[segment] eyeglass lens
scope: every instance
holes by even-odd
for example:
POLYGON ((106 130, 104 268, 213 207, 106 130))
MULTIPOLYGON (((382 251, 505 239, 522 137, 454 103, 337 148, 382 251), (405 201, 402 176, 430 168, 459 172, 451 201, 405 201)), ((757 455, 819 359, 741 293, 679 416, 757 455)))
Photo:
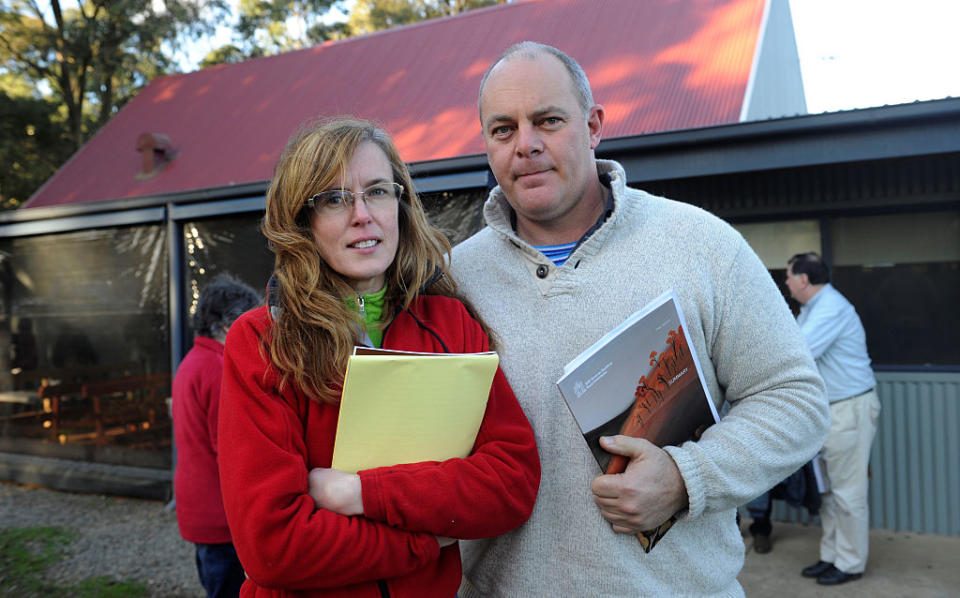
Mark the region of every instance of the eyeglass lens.
POLYGON ((328 190, 315 195, 308 200, 316 211, 326 213, 338 213, 354 206, 358 196, 362 197, 367 207, 373 209, 384 207, 397 199, 402 192, 403 188, 399 183, 380 183, 370 186, 357 193, 343 189, 328 190))

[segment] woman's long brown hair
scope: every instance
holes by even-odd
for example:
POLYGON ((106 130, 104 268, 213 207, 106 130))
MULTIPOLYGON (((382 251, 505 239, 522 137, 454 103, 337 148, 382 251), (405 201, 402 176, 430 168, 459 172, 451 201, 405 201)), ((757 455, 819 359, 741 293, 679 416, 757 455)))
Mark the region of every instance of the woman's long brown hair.
POLYGON ((360 339, 357 314, 346 305, 345 298, 356 295, 345 278, 322 260, 310 226, 311 213, 305 202, 310 196, 338 185, 354 152, 362 143, 373 142, 383 150, 392 166, 394 181, 405 187, 399 202, 398 220, 399 236, 396 258, 386 272, 386 289, 383 322, 391 322, 398 310, 407 308, 418 292, 456 296, 456 288, 448 273, 450 245, 445 236, 429 223, 405 165, 387 134, 369 122, 349 117, 310 123, 292 136, 279 161, 266 200, 266 212, 261 228, 275 256, 275 275, 278 286, 277 305, 279 312, 265 347, 271 361, 281 374, 281 389, 292 380, 310 397, 328 403, 337 403, 348 357, 360 339))

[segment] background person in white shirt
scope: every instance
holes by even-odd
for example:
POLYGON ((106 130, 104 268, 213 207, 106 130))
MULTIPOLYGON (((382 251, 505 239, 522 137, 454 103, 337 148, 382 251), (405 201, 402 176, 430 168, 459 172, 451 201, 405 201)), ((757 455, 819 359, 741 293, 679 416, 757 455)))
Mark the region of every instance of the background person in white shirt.
POLYGON ((831 413, 831 423, 823 454, 831 489, 823 495, 820 514, 823 531, 820 547, 820 561, 802 570, 802 576, 816 578, 819 584, 834 585, 860 578, 866 566, 869 542, 868 467, 871 446, 876 430, 880 405, 875 389, 876 382, 867 352, 864 327, 853 305, 831 285, 829 268, 817 253, 796 254, 789 260, 785 283, 792 297, 802 305, 797 321, 815 360, 826 387, 831 413))

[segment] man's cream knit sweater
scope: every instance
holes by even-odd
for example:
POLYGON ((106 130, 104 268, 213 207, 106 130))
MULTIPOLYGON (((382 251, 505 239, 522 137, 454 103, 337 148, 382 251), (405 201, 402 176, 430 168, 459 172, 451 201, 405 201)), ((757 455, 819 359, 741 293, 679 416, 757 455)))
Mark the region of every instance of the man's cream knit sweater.
POLYGON ((460 598, 487 596, 518 598, 601 596, 739 596, 743 593, 736 579, 744 561, 744 548, 733 509, 763 492, 807 462, 821 446, 828 428, 828 409, 822 382, 787 305, 758 257, 732 227, 698 208, 627 188, 623 169, 616 162, 598 161, 598 171, 611 174, 615 208, 610 218, 559 268, 515 235, 510 224, 510 209, 498 187, 483 207, 487 227, 454 249, 453 272, 461 290, 496 334, 503 369, 535 431, 542 465, 542 480, 534 514, 524 526, 499 538, 462 543, 465 579, 460 598), (711 394, 718 405, 727 399, 733 406, 721 422, 709 428, 700 441, 667 448, 686 483, 690 508, 650 553, 645 555, 634 535, 614 533, 593 502, 589 483, 600 471, 556 387, 565 364, 629 315, 670 288, 676 291, 711 394), (543 279, 536 274, 543 265, 549 270, 543 279))

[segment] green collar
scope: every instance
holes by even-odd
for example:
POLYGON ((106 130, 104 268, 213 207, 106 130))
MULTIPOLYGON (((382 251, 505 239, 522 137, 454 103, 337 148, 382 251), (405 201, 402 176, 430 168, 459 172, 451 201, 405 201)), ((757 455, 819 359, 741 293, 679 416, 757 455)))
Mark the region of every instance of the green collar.
POLYGON ((382 345, 383 333, 382 318, 386 292, 386 285, 382 289, 374 293, 348 297, 346 300, 351 309, 362 313, 365 329, 372 342, 375 347, 379 347, 382 345), (358 308, 358 303, 362 305, 362 310, 358 308), (358 297, 363 301, 358 302, 358 297))

